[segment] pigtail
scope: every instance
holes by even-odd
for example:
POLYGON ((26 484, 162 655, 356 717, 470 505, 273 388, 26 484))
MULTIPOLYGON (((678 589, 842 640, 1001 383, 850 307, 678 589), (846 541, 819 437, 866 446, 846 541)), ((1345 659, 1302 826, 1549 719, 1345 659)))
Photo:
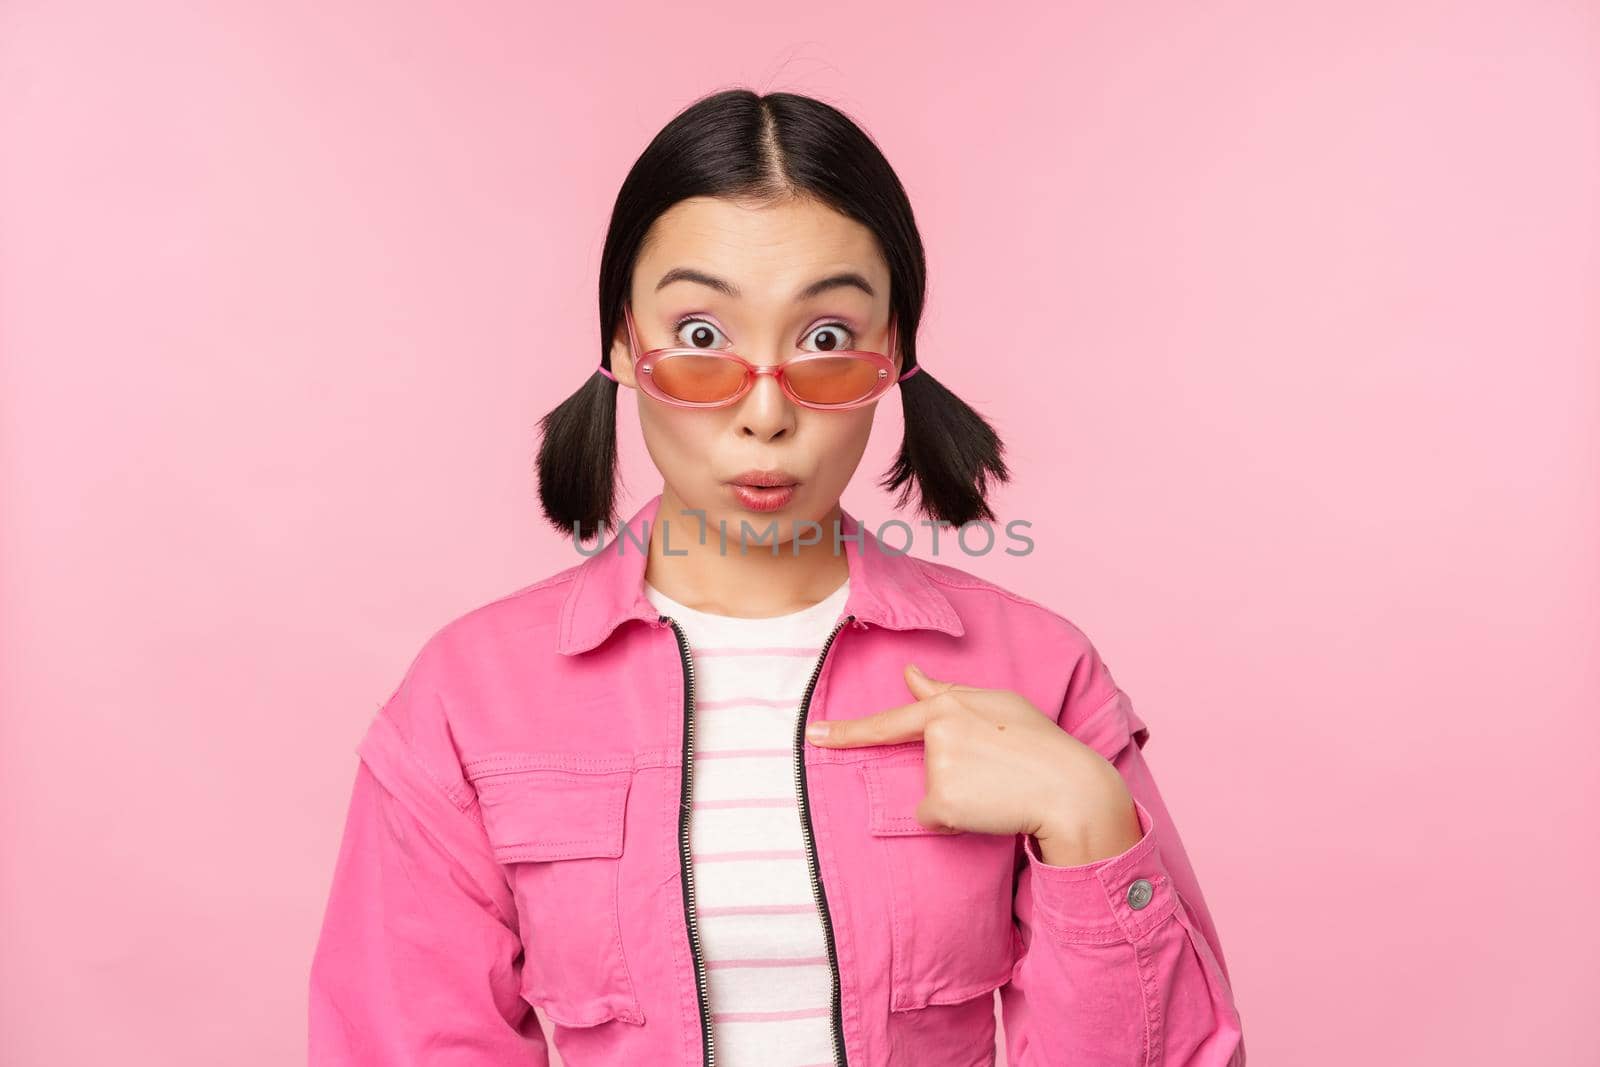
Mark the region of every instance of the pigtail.
POLYGON ((993 429, 983 417, 919 366, 917 372, 899 382, 904 418, 904 438, 896 459, 880 486, 888 491, 900 490, 897 507, 905 509, 915 481, 920 498, 919 511, 957 526, 982 518, 992 521, 995 517, 986 499, 991 478, 1003 483, 1011 477, 1003 459, 1004 446, 993 429))
POLYGON ((616 506, 617 440, 616 436, 617 382, 594 371, 574 393, 540 420, 541 441, 536 460, 540 505, 548 521, 564 535, 585 543, 617 525, 616 506))

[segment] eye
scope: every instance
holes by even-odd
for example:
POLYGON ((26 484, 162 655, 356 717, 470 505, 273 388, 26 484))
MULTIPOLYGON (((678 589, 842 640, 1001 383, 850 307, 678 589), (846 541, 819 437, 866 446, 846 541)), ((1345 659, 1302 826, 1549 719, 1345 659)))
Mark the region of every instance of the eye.
POLYGON ((714 349, 722 346, 713 342, 720 337, 725 345, 727 339, 719 328, 705 319, 689 316, 678 321, 674 327, 674 337, 682 347, 714 349))
POLYGON ((815 338, 818 351, 843 351, 853 349, 855 341, 855 335, 846 324, 838 322, 828 322, 815 327, 805 336, 815 338))

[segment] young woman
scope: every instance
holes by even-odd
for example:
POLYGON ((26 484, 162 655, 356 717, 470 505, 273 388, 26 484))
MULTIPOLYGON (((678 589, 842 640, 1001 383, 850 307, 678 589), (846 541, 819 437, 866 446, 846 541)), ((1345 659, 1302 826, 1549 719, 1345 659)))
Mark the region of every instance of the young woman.
POLYGON ((311 972, 311 1064, 544 1064, 546 1044, 531 1005, 547 1013, 561 1057, 573 1065, 993 1064, 997 990, 1010 1064, 1242 1065, 1244 1045, 1220 945, 1190 863, 1141 752, 1150 733, 1086 636, 1062 615, 952 565, 905 552, 910 523, 870 530, 839 505, 866 447, 879 399, 898 387, 906 436, 885 487, 917 496, 926 536, 992 517, 986 486, 1008 476, 994 432, 916 360, 925 281, 923 250, 904 189, 872 141, 835 108, 798 95, 725 91, 698 102, 664 128, 635 164, 618 195, 600 270, 601 365, 543 424, 539 492, 548 519, 583 546, 583 561, 451 621, 428 640, 365 736, 332 889, 311 972), (642 432, 663 488, 618 530, 614 517, 617 389, 636 389, 642 432))

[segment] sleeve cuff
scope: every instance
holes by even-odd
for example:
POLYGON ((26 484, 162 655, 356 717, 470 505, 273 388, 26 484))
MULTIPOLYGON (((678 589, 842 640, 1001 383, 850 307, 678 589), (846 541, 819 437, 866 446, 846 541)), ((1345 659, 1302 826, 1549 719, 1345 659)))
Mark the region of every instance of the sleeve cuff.
POLYGON ((1042 861, 1032 834, 1023 835, 1023 847, 1031 873, 1032 903, 1056 937, 1067 942, 1100 942, 1141 939, 1171 915, 1177 900, 1153 833, 1153 819, 1146 807, 1135 797, 1134 802, 1142 834, 1138 842, 1119 855, 1078 866, 1055 866, 1042 861))

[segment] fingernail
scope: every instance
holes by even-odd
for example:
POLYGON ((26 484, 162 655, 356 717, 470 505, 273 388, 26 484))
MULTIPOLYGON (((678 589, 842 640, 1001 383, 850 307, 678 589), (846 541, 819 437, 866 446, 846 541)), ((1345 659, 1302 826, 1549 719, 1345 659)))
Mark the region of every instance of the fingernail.
POLYGON ((819 721, 810 723, 807 726, 805 732, 807 739, 814 742, 822 740, 826 738, 830 729, 826 722, 819 721))
POLYGON ((912 663, 910 666, 912 671, 919 676, 926 678, 928 677, 916 664, 912 663))

